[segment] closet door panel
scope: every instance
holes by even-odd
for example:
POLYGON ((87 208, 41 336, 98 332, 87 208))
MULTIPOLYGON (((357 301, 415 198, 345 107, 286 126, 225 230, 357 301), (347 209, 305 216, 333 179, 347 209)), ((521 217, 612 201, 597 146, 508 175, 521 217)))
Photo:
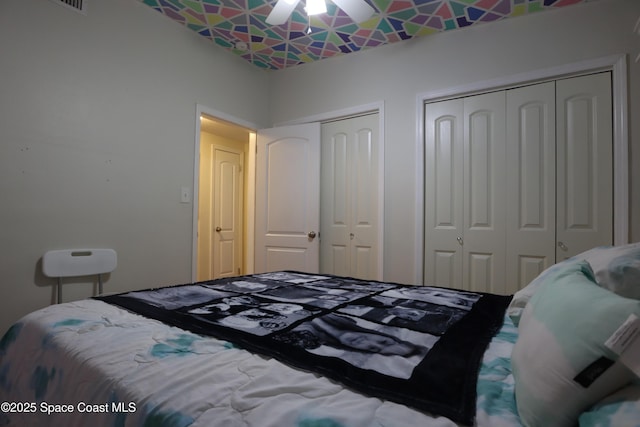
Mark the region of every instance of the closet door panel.
POLYGON ((546 268, 555 263, 555 82, 548 82, 507 91, 507 143, 506 147, 507 159, 507 195, 506 214, 507 218, 506 283, 505 293, 513 293, 525 286, 546 268))
POLYGON ((351 153, 352 160, 351 167, 352 206, 350 220, 351 228, 349 237, 352 250, 351 263, 351 276, 365 279, 377 279, 377 260, 378 254, 376 245, 378 229, 377 209, 378 197, 377 178, 378 154, 376 148, 376 131, 378 124, 378 114, 355 118, 353 123, 351 153))
POLYGON ((557 81, 557 107, 558 112, 557 129, 558 190, 557 199, 557 235, 558 243, 556 261, 560 261, 596 246, 613 244, 613 204, 612 157, 611 76, 609 72, 557 81))
POLYGON ((379 195, 378 180, 378 113, 361 116, 322 124, 321 220, 320 243, 321 253, 320 260, 321 272, 368 279, 378 279, 379 231, 378 199, 379 195))
POLYGON ((370 278, 370 272, 372 268, 371 262, 375 259, 372 253, 373 249, 369 246, 354 244, 352 246, 351 263, 350 276, 365 279, 370 278))
POLYGON ((428 285, 431 284, 456 288, 461 288, 462 284, 461 279, 462 275, 461 266, 461 250, 455 251, 433 250, 432 256, 432 266, 430 270, 432 279, 428 279, 424 282, 428 285))
POLYGON ((464 125, 463 121, 464 103, 462 99, 430 103, 425 106, 425 245, 424 278, 425 284, 462 288, 462 264, 463 208, 463 151, 464 125))
POLYGON ((328 249, 328 251, 322 257, 324 263, 331 266, 333 274, 349 277, 351 273, 349 261, 350 259, 348 245, 341 245, 334 242, 328 249))
POLYGON ((468 117, 468 131, 467 168, 464 169, 469 172, 468 189, 466 200, 466 204, 468 219, 467 227, 474 230, 491 229, 495 222, 492 209, 494 205, 492 187, 491 152, 494 141, 491 136, 494 132, 492 125, 493 112, 484 110, 471 113, 468 117))
POLYGON ((348 202, 350 198, 348 156, 348 135, 339 128, 328 134, 324 126, 322 132, 321 158, 325 160, 322 167, 321 182, 321 237, 320 271, 341 275, 349 275, 349 207, 348 202))
POLYGON ((464 289, 471 291, 488 292, 494 292, 496 281, 497 269, 503 268, 503 264, 496 262, 493 253, 487 253, 464 251, 467 255, 465 258, 465 270, 468 270, 468 279, 464 289))
POLYGON ((505 216, 506 198, 505 193, 506 183, 505 92, 496 92, 465 98, 464 103, 464 174, 464 222, 463 237, 464 259, 469 262, 463 263, 463 285, 465 289, 499 293, 505 293, 505 259, 506 255, 505 240, 506 235, 505 216))
POLYGON ((370 227, 373 223, 373 216, 375 212, 371 208, 371 202, 372 196, 377 191, 372 180, 372 147, 372 129, 362 128, 355 132, 354 150, 355 164, 353 170, 353 179, 355 188, 354 195, 354 208, 352 214, 352 221, 356 227, 370 227))

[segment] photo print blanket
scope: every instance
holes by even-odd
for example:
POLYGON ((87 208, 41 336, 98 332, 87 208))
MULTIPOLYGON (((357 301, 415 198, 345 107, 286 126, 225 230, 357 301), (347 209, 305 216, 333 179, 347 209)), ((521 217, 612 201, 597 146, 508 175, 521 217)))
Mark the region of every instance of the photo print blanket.
POLYGON ((472 425, 475 413, 477 377, 484 350, 501 326, 511 297, 428 286, 417 286, 284 271, 259 274, 96 297, 100 300, 193 332, 227 340, 240 347, 269 356, 296 367, 324 375, 364 394, 394 401, 420 410, 447 417, 461 424, 472 425))

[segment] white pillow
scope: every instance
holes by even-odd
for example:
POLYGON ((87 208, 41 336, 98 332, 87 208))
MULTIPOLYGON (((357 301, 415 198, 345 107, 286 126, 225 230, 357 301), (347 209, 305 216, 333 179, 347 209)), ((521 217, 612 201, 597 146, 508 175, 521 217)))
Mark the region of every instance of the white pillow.
POLYGON ((552 277, 563 271, 568 263, 576 262, 574 258, 569 258, 569 259, 553 265, 546 269, 541 273, 525 287, 515 293, 507 309, 507 314, 516 326, 518 326, 524 309, 526 305, 541 285, 552 277))
POLYGON ((591 267, 595 274, 596 281, 599 285, 620 295, 629 298, 640 299, 640 242, 621 246, 607 247, 600 247, 592 249, 580 255, 580 258, 584 259, 590 263, 591 267))
POLYGON ((594 273, 597 284, 622 296, 629 298, 640 299, 640 242, 619 246, 606 246, 594 248, 551 266, 544 271, 524 288, 516 292, 507 310, 508 314, 516 326, 518 326, 522 312, 527 303, 535 293, 540 285, 551 276, 560 272, 569 264, 582 260, 589 262, 594 273))
POLYGON ((596 285, 589 264, 585 261, 564 264, 564 269, 559 268, 542 283, 523 311, 519 328, 519 335, 512 354, 512 360, 517 408, 522 422, 526 427, 571 427, 577 424, 580 414, 590 406, 632 381, 636 376, 617 360, 617 356, 603 344, 633 312, 640 317, 640 301, 621 297, 596 285))

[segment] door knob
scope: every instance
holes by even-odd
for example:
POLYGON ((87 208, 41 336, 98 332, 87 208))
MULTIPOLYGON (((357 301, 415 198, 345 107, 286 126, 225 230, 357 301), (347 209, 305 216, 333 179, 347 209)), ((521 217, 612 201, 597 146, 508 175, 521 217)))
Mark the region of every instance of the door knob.
POLYGON ((463 241, 462 237, 457 237, 456 239, 460 245, 463 245, 463 241))
POLYGON ((217 226, 219 227, 216 227, 215 231, 218 232, 222 231, 221 230, 221 227, 217 226))
POLYGON ((568 250, 568 248, 561 240, 559 243, 558 241, 558 246, 561 250, 566 251, 568 250))
POLYGON ((310 231, 308 234, 308 238, 310 239, 314 239, 316 236, 316 232, 314 231, 310 231))

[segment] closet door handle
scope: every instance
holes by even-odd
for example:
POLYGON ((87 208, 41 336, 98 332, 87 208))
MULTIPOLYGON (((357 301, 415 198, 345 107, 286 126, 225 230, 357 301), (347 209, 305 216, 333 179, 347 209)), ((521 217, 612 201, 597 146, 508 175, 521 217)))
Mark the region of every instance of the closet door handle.
POLYGON ((310 239, 314 239, 316 236, 316 232, 314 231, 310 231, 308 234, 308 238, 310 239))
POLYGON ((463 241, 462 237, 457 237, 456 239, 460 245, 463 245, 463 241))
POLYGON ((558 246, 561 250, 566 251, 568 250, 568 247, 561 241, 559 241, 558 244, 558 246))

